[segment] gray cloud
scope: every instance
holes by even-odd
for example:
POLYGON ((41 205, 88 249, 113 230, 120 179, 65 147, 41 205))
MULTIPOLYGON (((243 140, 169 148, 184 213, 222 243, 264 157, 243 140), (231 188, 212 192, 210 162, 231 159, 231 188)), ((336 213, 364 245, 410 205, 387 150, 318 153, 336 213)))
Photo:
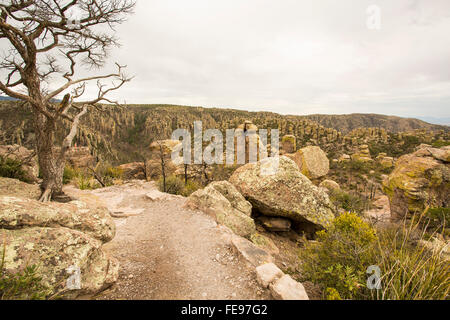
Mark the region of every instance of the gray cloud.
POLYGON ((285 114, 371 112, 406 116, 419 116, 450 117, 450 36, 450 0, 339 0, 308 1, 304 0, 189 0, 138 0, 136 14, 117 30, 123 47, 112 52, 111 59, 128 65, 128 73, 135 75, 135 79, 114 96, 130 103, 164 103, 238 108, 255 111, 268 110, 285 114), (366 26, 367 15, 366 10, 373 3, 382 9, 381 31, 369 30, 366 26))

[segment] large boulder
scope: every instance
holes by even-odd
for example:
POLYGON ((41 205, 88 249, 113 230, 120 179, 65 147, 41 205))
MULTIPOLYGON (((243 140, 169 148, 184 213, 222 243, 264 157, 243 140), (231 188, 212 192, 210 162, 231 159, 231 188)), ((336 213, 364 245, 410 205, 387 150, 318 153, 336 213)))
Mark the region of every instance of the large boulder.
POLYGON ((310 146, 305 148, 301 149, 295 153, 286 155, 296 163, 301 173, 311 179, 317 179, 326 176, 328 173, 330 168, 330 164, 326 154, 320 147, 314 146, 310 146))
POLYGON ((186 202, 186 207, 193 209, 197 209, 209 214, 215 218, 217 222, 226 226, 232 230, 237 235, 248 238, 256 231, 256 227, 254 221, 250 216, 251 215, 252 207, 238 191, 233 185, 226 181, 214 182, 210 184, 205 188, 195 192, 190 196, 186 202))
POLYGON ((256 209, 263 215, 277 217, 284 217, 315 229, 321 229, 327 227, 334 217, 330 202, 327 194, 321 189, 313 185, 309 179, 299 172, 297 164, 292 160, 284 156, 277 158, 268 158, 256 163, 248 164, 237 169, 229 180, 253 206, 256 209), (273 174, 269 174, 267 168, 275 168, 273 174))
POLYGON ((23 173, 22 179, 27 182, 37 182, 37 179, 39 171, 37 160, 36 156, 34 152, 24 147, 17 145, 0 145, 0 162, 10 159, 18 162, 23 173))
POLYGON ((102 245, 111 240, 115 234, 115 224, 105 207, 92 207, 86 203, 79 201, 74 201, 66 204, 56 203, 42 203, 30 198, 18 197, 24 195, 19 193, 15 196, 5 195, 0 196, 0 238, 5 240, 5 268, 8 273, 15 273, 29 266, 36 265, 38 274, 42 279, 42 283, 50 288, 53 294, 64 292, 63 297, 74 298, 78 296, 95 294, 113 284, 118 279, 118 264, 116 260, 107 256, 102 249, 102 245), (70 279, 79 267, 81 277, 80 287, 70 287, 70 279))
POLYGON ((450 203, 448 196, 450 193, 450 165, 448 161, 445 161, 445 153, 448 149, 423 148, 414 153, 403 156, 397 160, 395 168, 391 175, 383 182, 383 190, 389 196, 391 208, 391 213, 394 218, 401 218, 408 214, 421 213, 427 206, 434 207, 449 207, 450 203))

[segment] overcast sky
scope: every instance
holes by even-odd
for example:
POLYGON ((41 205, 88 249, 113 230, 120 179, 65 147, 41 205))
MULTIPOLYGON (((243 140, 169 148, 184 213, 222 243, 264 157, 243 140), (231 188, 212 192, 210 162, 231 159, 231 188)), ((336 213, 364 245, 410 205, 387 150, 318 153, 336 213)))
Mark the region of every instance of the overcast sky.
POLYGON ((212 107, 228 107, 253 111, 267 110, 284 114, 341 113, 379 113, 404 116, 450 117, 450 0, 444 0, 238 0, 137 0, 136 14, 117 29, 123 47, 113 51, 110 60, 129 65, 127 73, 136 77, 114 97, 129 103, 162 103, 212 107), (368 14, 366 9, 371 5, 377 5, 381 10, 381 30, 372 30, 367 27, 368 14))

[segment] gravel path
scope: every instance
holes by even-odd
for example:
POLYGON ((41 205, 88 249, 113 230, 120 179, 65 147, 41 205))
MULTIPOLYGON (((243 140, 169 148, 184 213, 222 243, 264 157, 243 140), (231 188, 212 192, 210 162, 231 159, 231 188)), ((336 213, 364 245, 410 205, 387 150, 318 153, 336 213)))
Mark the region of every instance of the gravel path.
POLYGON ((132 215, 127 218, 116 219, 117 231, 115 239, 104 246, 105 250, 120 261, 120 276, 116 285, 96 298, 101 299, 136 299, 140 300, 179 299, 237 299, 248 300, 271 299, 270 293, 257 284, 254 268, 249 267, 234 249, 230 241, 230 235, 226 229, 217 225, 213 219, 202 212, 192 211, 183 208, 185 198, 160 194, 161 198, 153 201, 145 195, 149 193, 159 195, 153 183, 144 183, 135 182, 123 186, 91 191, 91 193, 103 200, 112 212, 118 215, 132 215))

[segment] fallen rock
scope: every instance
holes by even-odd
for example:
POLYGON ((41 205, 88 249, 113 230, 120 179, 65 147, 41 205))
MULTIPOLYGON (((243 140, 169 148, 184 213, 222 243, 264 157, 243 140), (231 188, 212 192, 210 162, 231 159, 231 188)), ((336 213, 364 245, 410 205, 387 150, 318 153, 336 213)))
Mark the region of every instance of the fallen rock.
POLYGON ((271 255, 248 240, 238 236, 233 235, 231 240, 233 245, 237 250, 249 263, 255 267, 257 267, 263 264, 269 263, 273 262, 273 258, 271 255))
POLYGON ((273 297, 278 300, 310 300, 302 284, 294 280, 288 275, 284 275, 274 283, 269 286, 271 292, 273 297))
POLYGON ((274 217, 261 217, 257 219, 262 223, 262 224, 267 231, 276 232, 287 232, 290 230, 291 226, 291 221, 287 219, 280 218, 274 217))
POLYGON ((257 280, 259 284, 265 288, 268 288, 270 284, 274 283, 276 281, 282 277, 283 277, 284 273, 273 263, 269 263, 260 266, 256 268, 257 280))
POLYGON ((253 208, 257 210, 264 215, 274 217, 282 217, 310 225, 316 229, 326 228, 330 222, 334 219, 332 208, 327 194, 312 184, 310 180, 300 173, 295 162, 285 156, 278 158, 268 158, 253 164, 248 164, 237 169, 229 180, 253 206, 253 208), (275 174, 266 174, 271 171, 275 174))
POLYGON ((305 148, 301 149, 295 153, 286 155, 296 163, 301 173, 311 179, 317 179, 327 175, 329 171, 330 167, 329 159, 324 151, 320 147, 314 146, 310 146, 305 148))
POLYGON ((279 250, 278 248, 273 241, 269 238, 256 232, 252 234, 250 238, 251 242, 260 248, 272 255, 277 255, 279 254, 279 250))
POLYGON ((222 182, 213 182, 204 189, 199 190, 193 193, 187 200, 185 206, 193 210, 198 209, 214 217, 218 223, 225 225, 238 235, 249 238, 256 230, 256 227, 254 221, 250 216, 251 212, 251 204, 246 201, 242 195, 241 196, 234 186, 228 182, 224 181, 222 182))

